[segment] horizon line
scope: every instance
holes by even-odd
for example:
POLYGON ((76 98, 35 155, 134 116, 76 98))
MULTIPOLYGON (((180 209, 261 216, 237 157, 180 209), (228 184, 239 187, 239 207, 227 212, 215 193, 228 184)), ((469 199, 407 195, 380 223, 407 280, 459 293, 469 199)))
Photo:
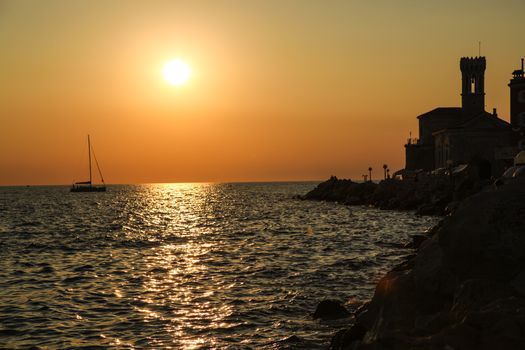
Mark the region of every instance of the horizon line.
MULTIPOLYGON (((169 182, 149 182, 127 183, 105 183, 106 186, 114 186, 137 185, 158 185, 181 184, 240 184, 244 183, 248 184, 253 183, 253 184, 260 183, 287 183, 314 182, 318 182, 327 181, 322 179, 308 180, 304 179, 300 180, 294 179, 296 180, 270 180, 258 181, 254 180, 238 181, 191 181, 169 182)), ((0 187, 56 187, 71 186, 71 184, 0 184, 0 187)))

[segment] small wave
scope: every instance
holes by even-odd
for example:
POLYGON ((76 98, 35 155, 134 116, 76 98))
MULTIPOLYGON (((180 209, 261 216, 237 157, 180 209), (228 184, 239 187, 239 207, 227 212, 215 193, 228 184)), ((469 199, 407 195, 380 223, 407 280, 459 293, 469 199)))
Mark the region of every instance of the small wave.
POLYGON ((38 221, 29 221, 27 222, 22 222, 14 225, 14 227, 35 227, 42 226, 43 224, 42 222, 38 221))
POLYGON ((94 267, 92 265, 88 264, 80 266, 79 266, 73 269, 73 272, 77 272, 92 271, 94 270, 94 267))
POLYGON ((5 337, 18 336, 22 334, 23 334, 23 332, 15 329, 0 329, 0 337, 5 337))
POLYGON ((53 267, 49 266, 45 266, 41 268, 38 272, 39 273, 54 273, 55 271, 53 267))
POLYGON ((160 267, 156 267, 150 270, 149 269, 149 273, 156 274, 164 274, 168 272, 169 272, 169 270, 168 268, 160 267))
POLYGON ((67 284, 80 282, 85 280, 88 279, 86 276, 71 276, 73 277, 68 277, 63 279, 62 282, 67 284))

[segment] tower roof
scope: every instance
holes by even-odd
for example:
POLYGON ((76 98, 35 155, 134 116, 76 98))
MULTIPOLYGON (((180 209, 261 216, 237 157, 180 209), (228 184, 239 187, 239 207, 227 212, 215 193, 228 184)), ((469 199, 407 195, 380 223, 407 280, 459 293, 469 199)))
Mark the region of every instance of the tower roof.
POLYGON ((462 57, 460 60, 460 68, 462 72, 469 71, 484 71, 486 68, 486 59, 483 55, 479 57, 462 57))
POLYGON ((514 82, 516 81, 523 82, 521 81, 525 80, 524 64, 524 59, 522 57, 521 62, 521 69, 514 70, 512 73, 513 77, 510 82, 514 82))

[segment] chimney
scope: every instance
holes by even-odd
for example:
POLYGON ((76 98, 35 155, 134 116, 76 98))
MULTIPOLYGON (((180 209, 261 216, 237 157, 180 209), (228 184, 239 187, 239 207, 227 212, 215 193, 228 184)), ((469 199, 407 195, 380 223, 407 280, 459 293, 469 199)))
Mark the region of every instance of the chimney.
POLYGON ((524 58, 521 58, 521 71, 524 72, 524 58))
POLYGON ((499 116, 497 114, 497 109, 495 108, 493 108, 493 113, 491 114, 495 117, 499 116))

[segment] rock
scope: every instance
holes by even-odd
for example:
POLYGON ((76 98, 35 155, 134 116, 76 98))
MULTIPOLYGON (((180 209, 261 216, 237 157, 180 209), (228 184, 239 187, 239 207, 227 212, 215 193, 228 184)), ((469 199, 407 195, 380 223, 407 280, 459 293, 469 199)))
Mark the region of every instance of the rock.
POLYGON ((511 287, 519 294, 523 297, 525 297, 525 270, 522 270, 511 282, 511 287))
POLYGON ((520 349, 525 342, 525 200, 525 180, 518 179, 491 190, 484 190, 464 200, 453 213, 432 230, 433 237, 423 241, 415 257, 396 267, 385 275, 378 283, 372 300, 356 317, 360 330, 351 336, 348 330, 338 332, 331 344, 332 350, 353 349, 502 349, 520 349))
POLYGON ((429 235, 417 234, 416 235, 412 235, 412 241, 410 247, 415 249, 419 249, 422 244, 428 239, 429 239, 429 235))
POLYGON ((462 279, 471 278, 482 278, 498 280, 508 280, 514 277, 525 268, 525 201, 525 183, 514 182, 500 187, 496 190, 482 192, 468 198, 462 203, 454 214, 449 217, 437 233, 439 244, 445 253, 448 266, 453 266, 456 274, 462 279))
POLYGON ((439 210, 434 204, 430 203, 426 203, 418 207, 417 212, 416 210, 416 215, 438 215, 436 214, 440 211, 439 210))
POLYGON ((318 200, 331 201, 344 202, 346 198, 350 195, 352 188, 358 185, 358 184, 350 180, 341 179, 341 180, 334 176, 331 176, 329 180, 321 183, 315 188, 311 191, 306 194, 303 198, 309 200, 318 200))
POLYGON ((345 179, 341 179, 333 176, 326 181, 321 183, 312 190, 303 196, 296 197, 301 199, 314 200, 333 201, 343 203, 347 205, 372 205, 384 209, 414 210, 420 208, 420 215, 441 215, 448 202, 451 200, 451 185, 449 177, 437 176, 421 176, 420 181, 389 179, 382 181, 378 184, 371 182, 358 183, 345 179))
POLYGON ((317 344, 305 339, 295 335, 293 335, 282 339, 268 344, 263 348, 274 349, 286 350, 305 349, 309 349, 316 346, 317 344))
POLYGON ((358 322, 348 329, 343 329, 337 332, 332 339, 330 343, 329 350, 342 348, 345 344, 349 344, 355 342, 361 341, 368 330, 362 325, 358 322))
POLYGON ((363 204, 363 203, 362 199, 357 196, 352 195, 354 196, 350 196, 345 200, 344 204, 347 205, 358 205, 363 204))
POLYGON ((461 283, 455 293, 452 307, 450 311, 456 319, 465 319, 485 306, 495 300, 507 298, 512 295, 512 289, 505 285, 500 285, 490 280, 478 279, 470 279, 461 283))
POLYGON ((443 214, 446 215, 452 214, 458 207, 460 203, 460 201, 455 200, 450 202, 446 205, 446 206, 443 214))
POLYGON ((351 316, 350 312, 339 302, 335 300, 322 300, 318 305, 313 315, 313 319, 332 320, 344 318, 351 316))
POLYGON ((415 263, 412 274, 416 288, 423 292, 452 297, 457 284, 457 282, 454 275, 444 261, 444 254, 443 250, 436 239, 432 238, 424 243, 420 248, 415 259, 415 263))

